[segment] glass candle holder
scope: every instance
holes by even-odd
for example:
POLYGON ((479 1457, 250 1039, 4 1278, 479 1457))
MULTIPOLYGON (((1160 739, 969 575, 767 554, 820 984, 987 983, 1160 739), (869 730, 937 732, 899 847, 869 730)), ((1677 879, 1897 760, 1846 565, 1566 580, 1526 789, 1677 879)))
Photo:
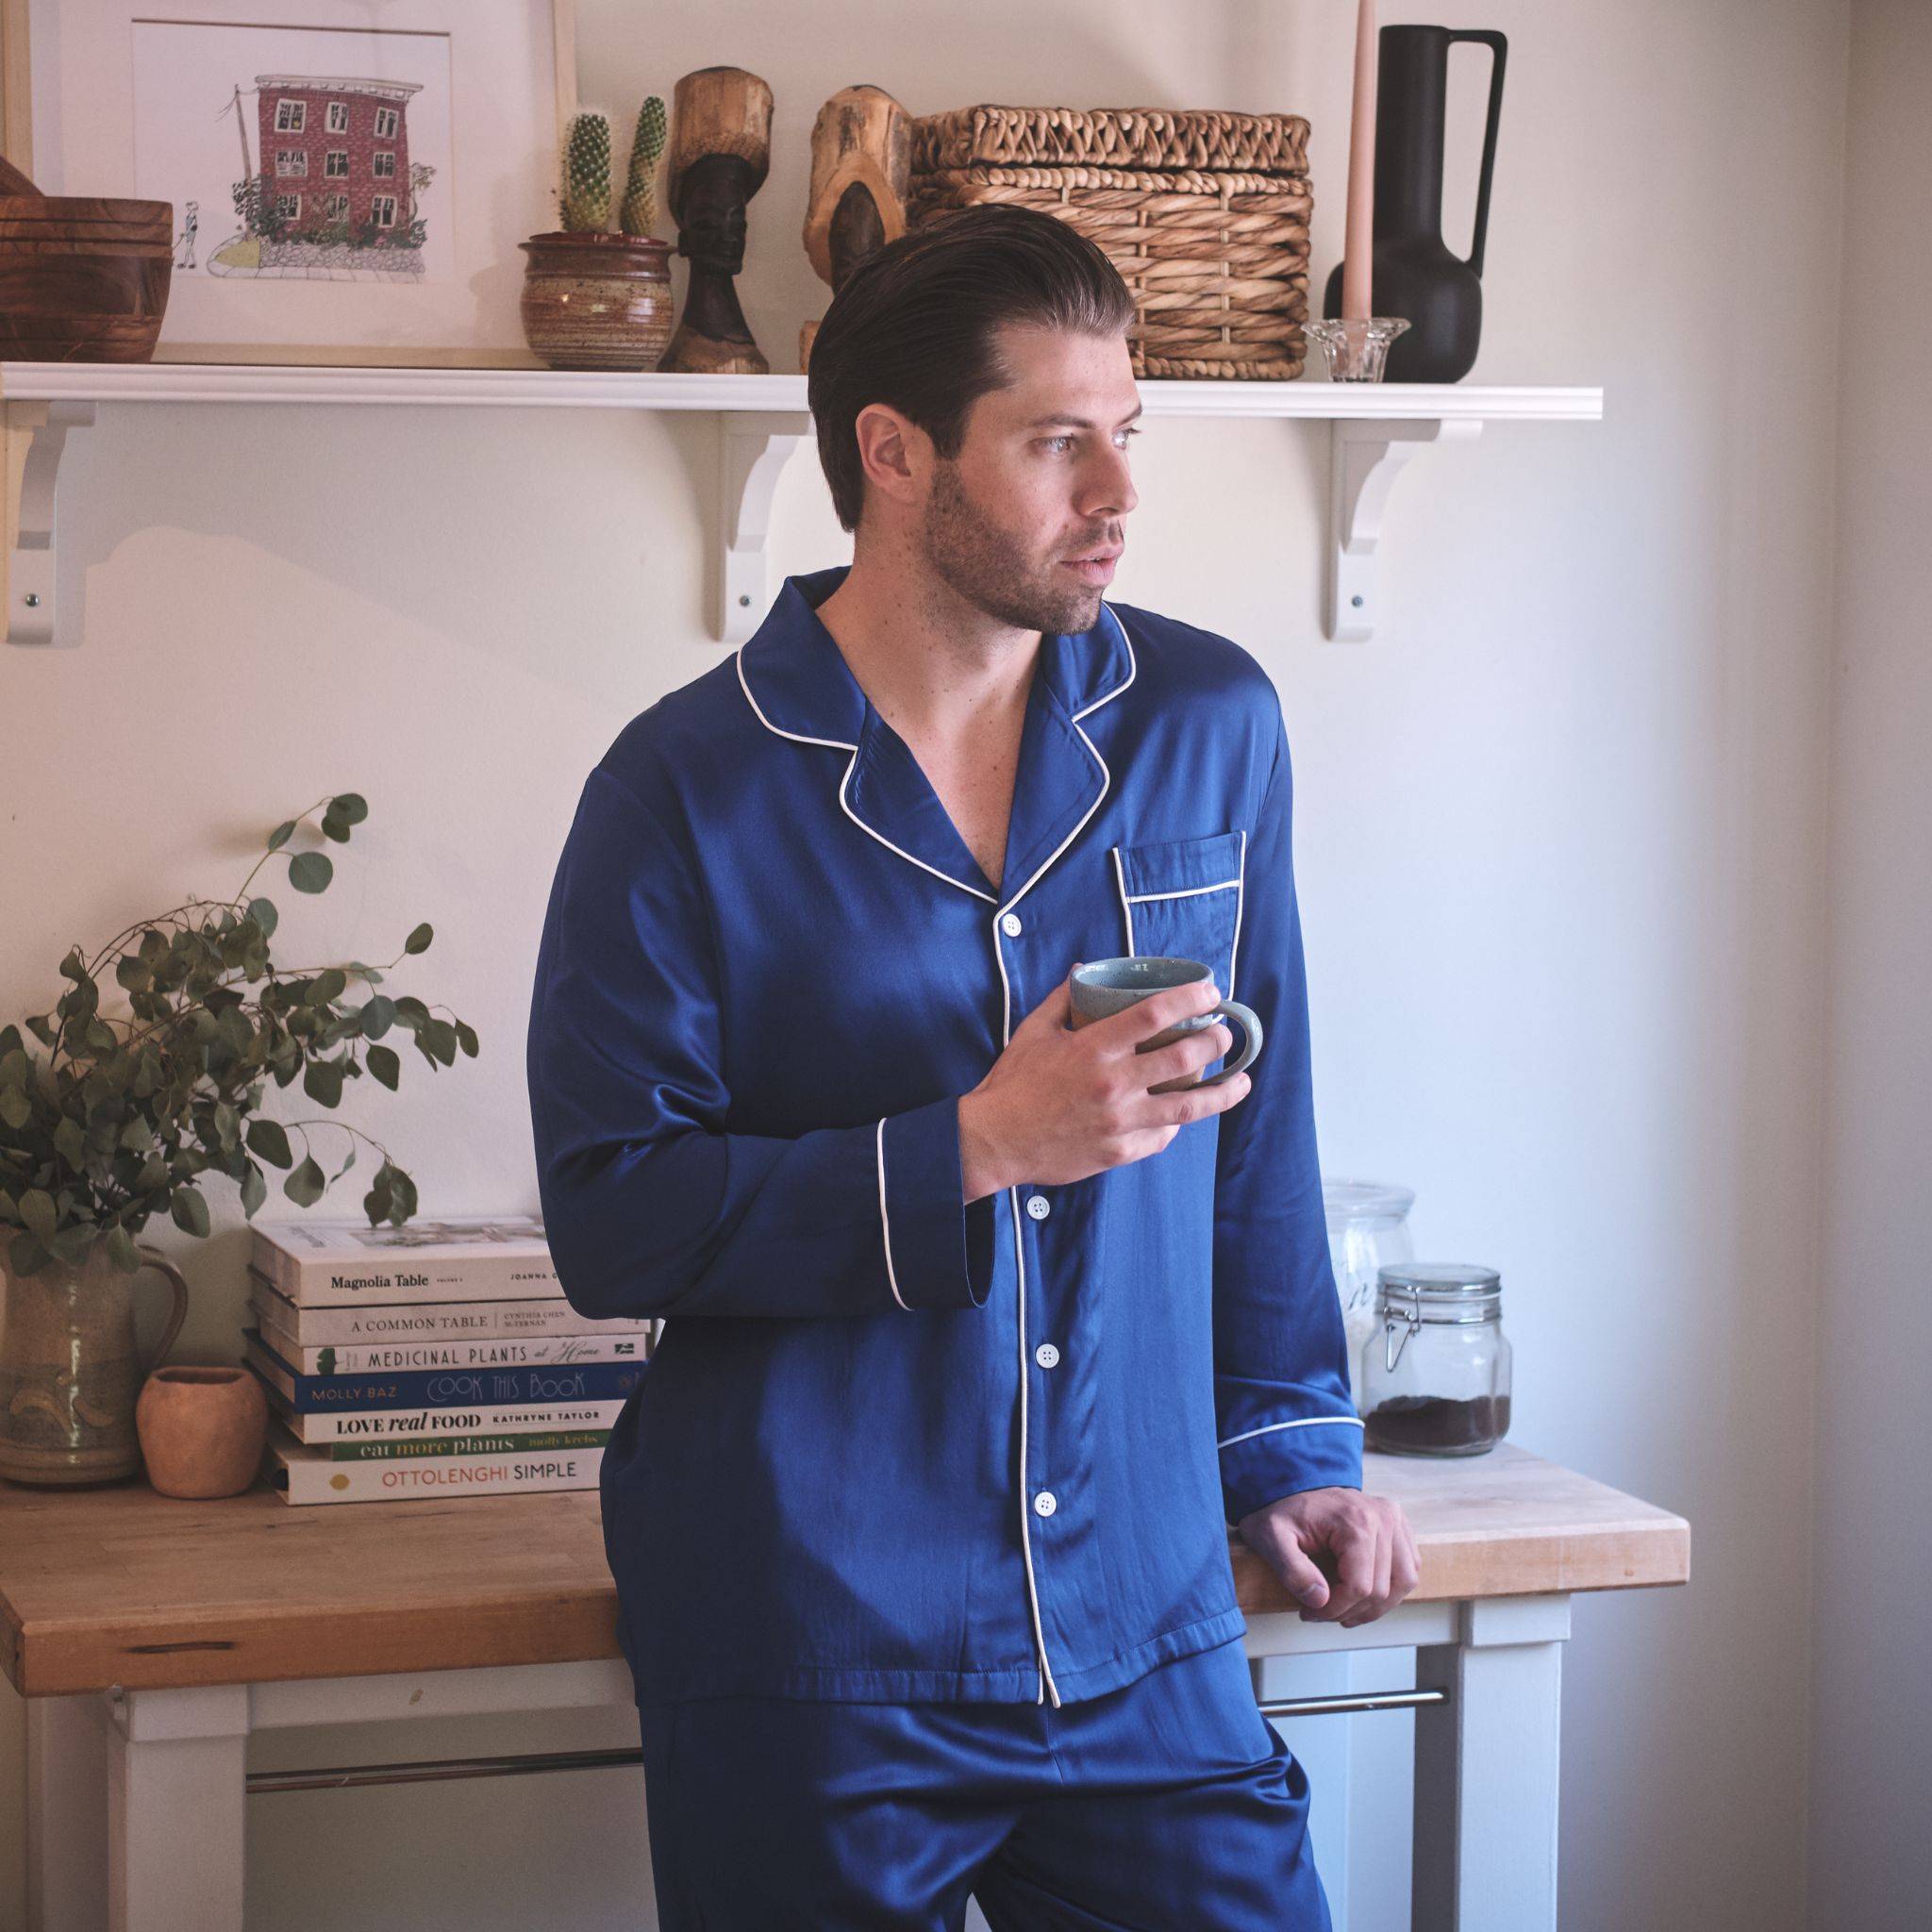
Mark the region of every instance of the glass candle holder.
POLYGON ((1304 331, 1322 345, 1331 382, 1378 382, 1383 380, 1389 344, 1411 325, 1407 318, 1374 317, 1366 319, 1330 319, 1307 322, 1304 331))

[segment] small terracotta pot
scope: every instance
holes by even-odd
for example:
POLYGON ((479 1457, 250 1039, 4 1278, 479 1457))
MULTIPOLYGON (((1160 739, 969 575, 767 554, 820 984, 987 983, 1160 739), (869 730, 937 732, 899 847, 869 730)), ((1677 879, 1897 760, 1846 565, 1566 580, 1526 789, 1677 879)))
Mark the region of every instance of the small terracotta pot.
POLYGON ((533 353, 555 369, 655 371, 669 343, 673 329, 668 242, 653 237, 631 237, 616 231, 584 232, 555 231, 531 237, 520 243, 527 258, 520 308, 525 339, 533 353))
POLYGON ((159 1493, 184 1498, 213 1498, 238 1494, 251 1487, 259 1470, 266 1443, 268 1407, 259 1380, 242 1365, 175 1365, 156 1369, 146 1379, 136 1406, 136 1423, 148 1482, 159 1493))

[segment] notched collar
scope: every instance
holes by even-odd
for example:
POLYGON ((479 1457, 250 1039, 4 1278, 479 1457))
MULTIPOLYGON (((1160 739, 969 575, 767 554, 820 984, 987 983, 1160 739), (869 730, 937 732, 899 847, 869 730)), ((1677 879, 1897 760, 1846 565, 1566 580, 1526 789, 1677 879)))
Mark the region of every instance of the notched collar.
POLYGON ((761 724, 780 738, 840 748, 852 754, 835 779, 842 810, 857 825, 914 866, 1002 908, 1013 903, 1069 844, 1108 791, 1112 776, 1079 721, 1129 687, 1136 670, 1132 643, 1116 614, 1106 606, 1093 628, 1078 634, 1043 634, 1027 705, 1000 888, 996 891, 949 817, 910 749, 874 709, 816 611, 852 568, 843 565, 789 576, 762 624, 737 654, 740 682, 761 724))

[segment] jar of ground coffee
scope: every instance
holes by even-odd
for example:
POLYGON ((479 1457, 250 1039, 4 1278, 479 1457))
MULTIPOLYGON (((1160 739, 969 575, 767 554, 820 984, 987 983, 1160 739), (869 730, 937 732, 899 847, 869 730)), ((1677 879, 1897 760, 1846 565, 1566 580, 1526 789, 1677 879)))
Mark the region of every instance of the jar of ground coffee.
POLYGON ((1494 1269, 1472 1264, 1400 1262, 1384 1265, 1377 1272, 1377 1326, 1364 1346, 1360 1362, 1366 1446, 1393 1454, 1460 1456, 1485 1453, 1507 1435, 1509 1422, 1511 1347, 1501 1327, 1500 1277, 1494 1269))

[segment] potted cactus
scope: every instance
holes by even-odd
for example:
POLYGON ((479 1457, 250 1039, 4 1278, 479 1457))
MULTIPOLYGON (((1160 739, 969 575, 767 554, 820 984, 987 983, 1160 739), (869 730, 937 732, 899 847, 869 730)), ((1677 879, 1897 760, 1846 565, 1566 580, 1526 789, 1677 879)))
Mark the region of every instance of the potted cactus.
POLYGON ((550 367, 560 369, 654 370, 669 343, 673 325, 667 242, 650 233, 657 215, 656 176, 668 134, 664 101, 653 94, 645 99, 637 119, 615 229, 609 228, 612 196, 612 138, 609 115, 595 108, 577 112, 569 123, 561 161, 558 229, 525 239, 526 268, 520 312, 531 350, 550 367))

